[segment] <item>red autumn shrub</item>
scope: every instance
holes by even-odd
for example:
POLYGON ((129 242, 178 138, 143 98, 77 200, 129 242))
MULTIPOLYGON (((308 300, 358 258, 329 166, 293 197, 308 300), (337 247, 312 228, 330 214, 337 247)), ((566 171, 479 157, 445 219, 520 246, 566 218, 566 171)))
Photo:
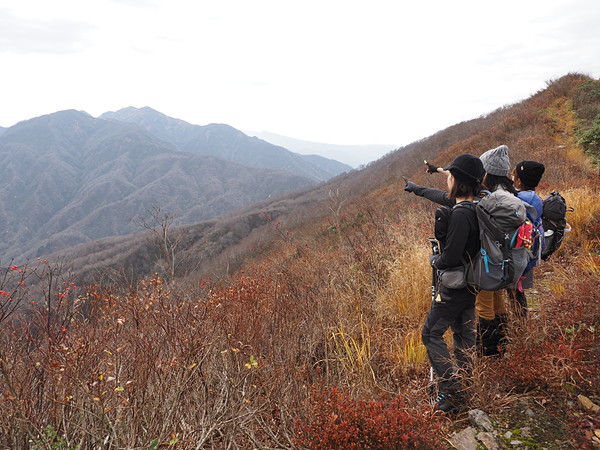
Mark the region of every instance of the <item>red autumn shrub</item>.
MULTIPOLYGON (((529 318, 528 322, 515 325, 505 356, 494 365, 497 376, 506 390, 520 392, 539 390, 554 394, 562 390, 564 383, 573 383, 585 392, 594 393, 594 386, 598 378, 600 363, 598 356, 598 329, 600 322, 598 311, 600 300, 597 294, 600 285, 597 275, 591 273, 587 274, 581 273, 565 278, 565 293, 547 296, 544 300, 542 313, 529 318)), ((569 266, 568 261, 555 258, 553 262, 563 264, 570 271, 576 266, 569 266)))
POLYGON ((404 401, 399 397, 377 401, 355 399, 345 392, 334 388, 329 391, 313 391, 310 402, 312 408, 306 420, 297 422, 298 427, 296 444, 305 447, 323 449, 371 449, 414 448, 425 449, 442 447, 441 435, 442 423, 439 418, 428 409, 419 410, 407 407, 404 401))
POLYGON ((591 437, 595 435, 595 430, 600 429, 600 417, 589 415, 580 415, 574 416, 568 415, 566 419, 567 423, 567 427, 570 433, 570 436, 574 445, 581 450, 591 450, 597 447, 591 437))
POLYGON ((525 392, 537 390, 543 390, 550 393, 559 391, 565 382, 576 382, 580 380, 586 354, 580 343, 576 339, 560 336, 555 339, 541 339, 515 343, 508 348, 504 358, 497 363, 495 369, 498 378, 507 390, 512 390, 516 392, 525 392))

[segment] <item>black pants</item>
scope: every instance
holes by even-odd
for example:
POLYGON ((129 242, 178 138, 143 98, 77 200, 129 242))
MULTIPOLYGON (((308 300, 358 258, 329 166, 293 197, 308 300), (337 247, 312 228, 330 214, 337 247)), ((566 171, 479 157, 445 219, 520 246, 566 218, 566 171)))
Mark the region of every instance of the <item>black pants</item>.
POLYGON ((527 299, 524 291, 521 291, 517 289, 509 293, 511 297, 516 301, 517 314, 521 317, 527 317, 527 299))
POLYGON ((472 355, 475 349, 476 341, 475 306, 475 294, 466 289, 452 290, 442 288, 441 296, 442 302, 434 302, 429 311, 422 330, 422 341, 426 348, 430 363, 438 378, 438 388, 440 392, 456 392, 461 390, 461 383, 458 374, 459 370, 468 370, 472 355), (449 327, 453 330, 454 355, 455 363, 453 361, 443 336, 449 327))

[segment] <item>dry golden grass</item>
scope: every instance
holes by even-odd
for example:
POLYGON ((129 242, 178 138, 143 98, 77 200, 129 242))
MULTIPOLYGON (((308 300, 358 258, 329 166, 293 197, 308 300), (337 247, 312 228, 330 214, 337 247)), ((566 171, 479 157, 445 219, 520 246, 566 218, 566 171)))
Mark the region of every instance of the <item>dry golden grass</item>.
MULTIPOLYGON (((596 255, 592 253, 592 243, 590 243, 584 246, 586 254, 580 258, 580 267, 585 271, 591 274, 600 274, 600 256, 596 255)), ((594 244, 596 247, 600 247, 600 240, 596 240, 594 244)))
POLYGON ((427 354, 425 346, 422 343, 420 328, 417 328, 406 332, 398 346, 396 355, 397 357, 397 363, 406 367, 417 367, 427 361, 427 354))
POLYGON ((389 284, 381 294, 382 303, 391 311, 407 319, 411 322, 418 322, 422 319, 430 304, 431 298, 431 268, 427 262, 430 251, 426 246, 417 244, 404 250, 394 262, 390 277, 389 284))
POLYGON ((389 281, 386 287, 379 292, 379 302, 384 310, 392 317, 397 317, 400 328, 391 347, 391 357, 397 364, 406 368, 419 366, 427 360, 426 350, 421 341, 421 329, 425 315, 431 304, 431 269, 428 263, 429 248, 421 243, 416 243, 403 249, 391 264, 389 281))
POLYGON ((553 281, 550 285, 550 287, 554 295, 561 296, 565 293, 566 288, 564 283, 560 281, 556 280, 557 281, 553 281))
POLYGON ((369 327, 361 315, 360 320, 360 331, 358 335, 353 336, 351 331, 345 329, 344 325, 340 325, 331 335, 333 359, 341 364, 344 370, 348 373, 354 375, 363 380, 371 380, 375 381, 375 375, 371 363, 371 339, 369 327))
POLYGON ((598 201, 600 190, 587 186, 568 189, 561 193, 567 202, 567 205, 575 210, 567 213, 567 220, 573 230, 566 235, 565 239, 572 241, 576 245, 581 245, 585 242, 589 241, 587 228, 600 216, 600 201, 598 201))

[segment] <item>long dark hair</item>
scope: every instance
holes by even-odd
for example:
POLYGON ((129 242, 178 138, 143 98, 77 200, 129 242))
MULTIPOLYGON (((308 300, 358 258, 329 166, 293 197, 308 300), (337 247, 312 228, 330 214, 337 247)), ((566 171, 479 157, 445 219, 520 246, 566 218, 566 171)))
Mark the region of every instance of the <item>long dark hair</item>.
POLYGON ((512 181, 508 177, 504 176, 493 175, 486 172, 483 182, 484 187, 492 192, 498 189, 498 188, 502 188, 511 193, 517 195, 518 191, 514 186, 512 181))
POLYGON ((481 189, 481 185, 477 183, 465 183, 453 176, 454 182, 447 197, 454 199, 458 198, 471 197, 476 197, 479 193, 481 189))

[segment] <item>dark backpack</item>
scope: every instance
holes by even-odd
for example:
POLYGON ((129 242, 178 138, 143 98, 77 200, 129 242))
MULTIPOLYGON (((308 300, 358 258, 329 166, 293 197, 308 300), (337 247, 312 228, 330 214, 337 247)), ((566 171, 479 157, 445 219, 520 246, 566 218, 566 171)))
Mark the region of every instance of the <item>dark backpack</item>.
POLYGON ((447 206, 441 206, 436 209, 435 214, 434 234, 436 239, 438 240, 443 247, 446 239, 448 226, 449 218, 453 209, 447 206))
POLYGON ((543 212, 542 217, 543 223, 543 227, 545 231, 545 246, 541 254, 542 260, 547 260, 561 245, 564 238, 565 229, 567 224, 566 217, 567 211, 573 211, 573 209, 567 207, 566 200, 556 191, 548 195, 543 202, 543 212))
POLYGON ((531 253, 526 246, 515 247, 520 228, 526 223, 526 211, 524 203, 514 195, 506 191, 498 190, 485 197, 476 203, 475 209, 478 221, 481 248, 471 265, 473 274, 469 274, 469 283, 481 289, 491 291, 515 287, 522 275, 531 257, 531 253))

